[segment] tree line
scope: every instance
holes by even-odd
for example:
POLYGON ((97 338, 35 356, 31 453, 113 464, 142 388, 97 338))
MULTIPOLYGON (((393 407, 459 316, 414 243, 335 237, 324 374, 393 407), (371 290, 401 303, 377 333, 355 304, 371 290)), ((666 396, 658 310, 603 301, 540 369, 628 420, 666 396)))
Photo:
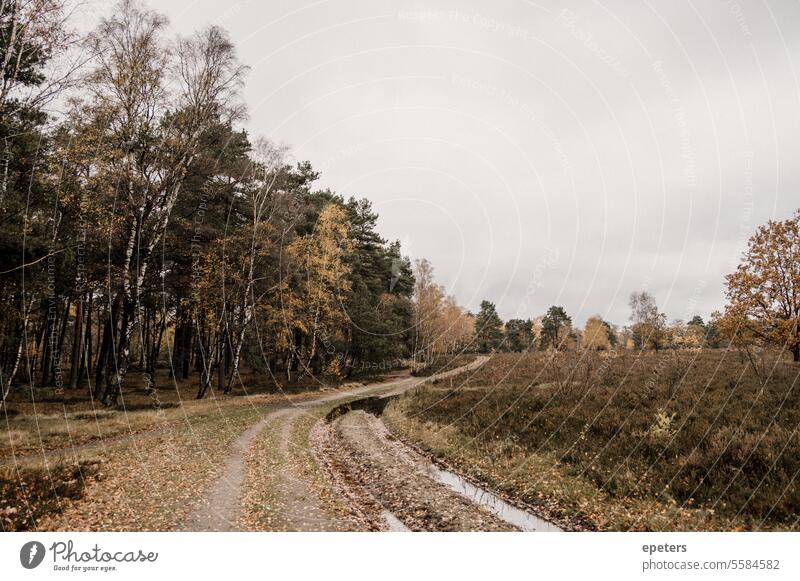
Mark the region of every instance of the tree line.
POLYGON ((153 392, 158 386, 160 368, 168 368, 173 380, 194 380, 199 398, 216 389, 227 393, 242 384, 243 368, 287 383, 317 375, 349 376, 362 370, 388 368, 409 357, 415 366, 427 365, 441 356, 469 351, 694 347, 728 345, 781 345, 800 359, 800 241, 797 216, 759 228, 738 270, 727 278, 728 307, 706 323, 700 318, 669 324, 648 292, 631 295, 631 323, 621 329, 597 316, 580 331, 562 306, 553 306, 539 318, 502 321, 489 300, 473 315, 462 308, 434 279, 431 263, 420 259, 413 265, 397 243, 384 240, 377 231, 377 216, 369 202, 314 187, 320 175, 309 162, 293 162, 289 151, 240 128, 246 113, 240 98, 246 73, 225 30, 213 25, 184 38, 172 38, 164 17, 132 0, 124 0, 85 37, 72 32, 68 4, 57 0, 6 0, 0 4, 0 223, 0 403, 19 386, 83 389, 107 405, 117 405, 133 371, 136 383, 153 392))
POLYGON ((572 320, 563 307, 554 305, 542 316, 532 319, 511 319, 503 324, 492 302, 483 301, 475 323, 475 347, 479 352, 588 349, 595 350, 626 349, 649 350, 707 348, 733 348, 745 352, 754 368, 758 367, 754 354, 768 349, 790 355, 794 362, 800 362, 800 209, 787 220, 772 220, 758 228, 748 242, 748 246, 736 271, 725 277, 727 303, 723 310, 714 312, 708 322, 696 314, 688 323, 678 319, 668 324, 666 314, 660 311, 653 295, 646 291, 632 292, 629 301, 631 312, 629 324, 620 328, 597 315, 589 318, 582 329, 573 329, 572 320))
POLYGON ((680 320, 667 324, 666 315, 658 310, 654 297, 646 291, 632 293, 630 300, 632 312, 629 325, 620 327, 605 320, 598 314, 587 319, 583 329, 576 328, 564 307, 552 305, 543 316, 526 319, 516 318, 503 322, 497 313, 495 305, 489 301, 482 301, 475 323, 475 349, 482 353, 498 351, 517 352, 588 349, 593 350, 631 349, 699 348, 703 347, 716 348, 721 346, 721 336, 714 321, 704 322, 701 316, 695 315, 688 323, 680 320))
POLYGON ((402 254, 399 243, 385 241, 376 230, 377 215, 368 202, 313 187, 320 174, 307 162, 291 163, 289 151, 264 139, 254 139, 238 126, 245 113, 239 97, 246 73, 225 30, 212 25, 185 38, 170 38, 165 17, 133 1, 123 1, 83 39, 71 32, 66 3, 11 0, 0 3, 0 61, 4 67, 0 95, 0 131, 3 147, 0 169, 0 381, 3 402, 18 386, 83 389, 107 405, 117 405, 126 385, 133 381, 151 391, 157 388, 158 370, 165 362, 175 380, 195 378, 198 398, 215 388, 227 393, 240 384, 242 367, 288 382, 319 374, 347 375, 408 356, 414 348, 414 277, 410 260, 402 254), (73 52, 80 55, 65 72, 55 56, 73 52), (58 115, 48 105, 61 104, 58 115))

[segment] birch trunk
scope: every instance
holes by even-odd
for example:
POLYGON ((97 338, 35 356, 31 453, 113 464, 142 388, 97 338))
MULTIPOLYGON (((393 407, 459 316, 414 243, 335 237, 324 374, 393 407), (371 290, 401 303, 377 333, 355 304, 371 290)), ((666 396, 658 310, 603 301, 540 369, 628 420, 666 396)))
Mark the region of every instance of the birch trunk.
POLYGON ((0 394, 0 407, 4 406, 6 402, 8 394, 9 394, 20 365, 22 358, 23 348, 25 343, 26 331, 35 299, 35 293, 31 298, 28 308, 24 310, 24 315, 14 363, 6 381, 1 384, 2 394, 0 394))

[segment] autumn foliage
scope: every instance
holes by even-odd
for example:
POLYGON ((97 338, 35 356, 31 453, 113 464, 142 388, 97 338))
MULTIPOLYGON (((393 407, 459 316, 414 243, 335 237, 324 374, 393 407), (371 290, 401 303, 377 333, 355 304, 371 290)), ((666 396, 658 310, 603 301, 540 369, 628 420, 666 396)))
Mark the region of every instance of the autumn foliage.
POLYGON ((718 315, 718 323, 723 334, 735 345, 747 346, 754 344, 771 345, 790 352, 795 362, 800 361, 800 210, 792 218, 782 221, 771 221, 760 227, 750 241, 742 262, 735 272, 726 277, 728 304, 723 313, 718 315))

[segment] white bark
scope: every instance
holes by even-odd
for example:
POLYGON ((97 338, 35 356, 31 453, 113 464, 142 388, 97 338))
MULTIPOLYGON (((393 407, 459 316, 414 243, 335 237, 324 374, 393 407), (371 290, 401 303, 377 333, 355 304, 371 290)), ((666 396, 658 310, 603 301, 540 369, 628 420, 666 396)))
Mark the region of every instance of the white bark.
POLYGON ((33 294, 27 307, 23 304, 24 313, 23 318, 23 326, 20 334, 17 351, 14 363, 10 371, 8 378, 4 382, 0 382, 0 389, 2 389, 2 393, 0 396, 0 406, 5 404, 7 397, 10 392, 12 385, 20 366, 23 350, 25 343, 26 332, 35 299, 35 294, 33 294))

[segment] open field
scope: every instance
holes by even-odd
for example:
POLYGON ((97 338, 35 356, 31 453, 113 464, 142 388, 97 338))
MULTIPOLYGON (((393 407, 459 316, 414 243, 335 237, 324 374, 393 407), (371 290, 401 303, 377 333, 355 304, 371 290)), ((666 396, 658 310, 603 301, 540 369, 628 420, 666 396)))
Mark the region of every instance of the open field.
POLYGON ((606 353, 498 354, 478 370, 411 390, 387 407, 384 417, 395 432, 499 491, 540 507, 541 513, 577 523, 578 528, 606 530, 797 530, 800 513, 800 434, 799 366, 770 354, 752 362, 731 351, 690 351, 606 353))

